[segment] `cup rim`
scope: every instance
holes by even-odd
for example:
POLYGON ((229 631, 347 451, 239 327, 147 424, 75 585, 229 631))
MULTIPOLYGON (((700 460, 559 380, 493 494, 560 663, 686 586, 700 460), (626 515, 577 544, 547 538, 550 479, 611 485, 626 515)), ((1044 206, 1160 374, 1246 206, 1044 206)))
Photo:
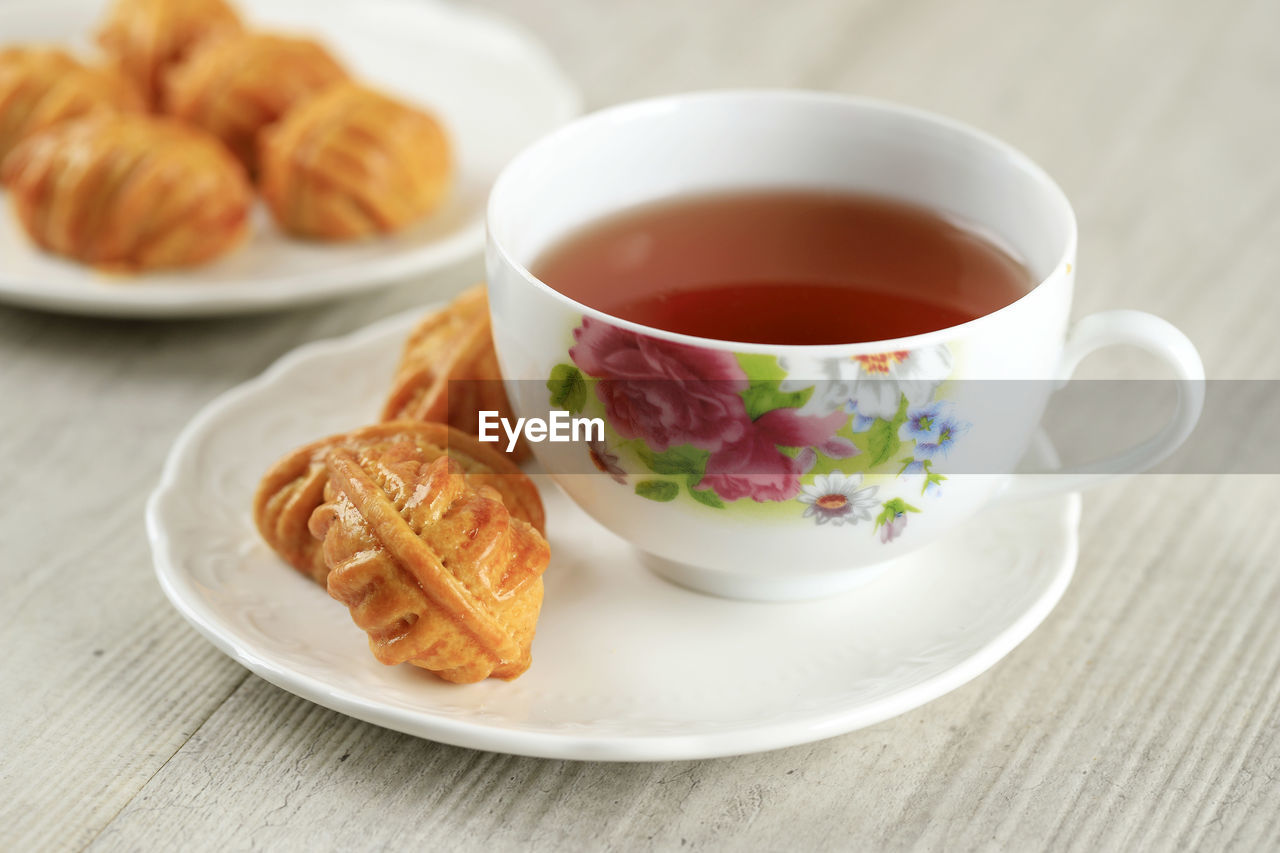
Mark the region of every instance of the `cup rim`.
POLYGON ((1065 274, 1077 250, 1078 220, 1068 197, 1046 170, 1019 149, 993 135, 964 122, 931 111, 866 96, 815 90, 780 88, 726 88, 679 93, 634 100, 596 110, 568 122, 525 147, 504 166, 492 186, 486 206, 486 241, 500 259, 531 285, 586 316, 646 336, 692 346, 751 354, 795 353, 812 358, 837 357, 893 351, 923 349, 980 331, 984 326, 1007 315, 1065 274), (995 150, 1041 185, 1066 213, 1067 235, 1061 252, 1051 268, 1024 295, 1005 306, 963 323, 908 336, 837 344, 772 344, 725 340, 682 334, 620 318, 568 297, 537 277, 524 263, 518 262, 492 229, 495 212, 507 185, 526 162, 559 144, 565 138, 599 124, 628 119, 639 113, 661 111, 705 100, 751 100, 755 99, 831 104, 871 109, 929 123, 971 138, 995 150))

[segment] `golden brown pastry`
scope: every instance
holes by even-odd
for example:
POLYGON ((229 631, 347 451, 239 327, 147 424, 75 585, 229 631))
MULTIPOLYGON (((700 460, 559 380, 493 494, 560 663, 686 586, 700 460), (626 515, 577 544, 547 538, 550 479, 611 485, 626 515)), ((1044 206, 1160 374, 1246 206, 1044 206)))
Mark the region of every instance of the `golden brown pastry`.
POLYGON ((327 476, 323 462, 327 453, 338 446, 357 452, 388 445, 408 443, 420 449, 427 460, 448 455, 456 462, 474 488, 489 487, 498 493, 511 514, 543 532, 545 519, 542 503, 533 482, 502 454, 472 437, 440 423, 394 422, 370 426, 319 440, 296 450, 275 463, 261 481, 254 502, 254 520, 265 541, 290 565, 323 585, 328 573, 318 542, 309 534, 307 524, 314 510, 321 504, 327 476))
POLYGON ((354 622, 368 634, 371 651, 382 664, 410 663, 451 682, 470 683, 489 677, 513 679, 530 665, 530 648, 543 595, 542 574, 549 560, 549 547, 539 531, 511 514, 496 491, 487 487, 475 488, 456 461, 405 441, 366 448, 358 453, 339 446, 324 457, 328 476, 324 502, 311 517, 310 530, 323 540, 323 555, 330 570, 326 585, 331 596, 349 607, 354 622))
POLYGON ((63 121, 99 112, 144 112, 145 104, 131 82, 112 67, 87 67, 64 51, 56 48, 18 47, 0 50, 0 162, 23 139, 63 121))
POLYGON ((207 40, 240 33, 242 25, 236 12, 223 0, 115 0, 98 34, 98 41, 140 91, 149 107, 158 108, 165 74, 171 65, 182 60, 197 44, 207 40))
MULTIPOLYGON (((498 411, 501 417, 512 417, 510 405, 503 386, 494 348, 485 285, 477 285, 463 292, 449 306, 424 318, 409 337, 394 379, 393 387, 382 414, 383 420, 414 420, 443 422, 472 435, 478 435, 480 410, 498 411)), ((522 437, 515 451, 517 459, 529 456, 528 446, 522 437)))
POLYGON ((164 111, 203 128, 223 141, 253 175, 257 170, 257 137, 262 128, 276 121, 297 102, 346 78, 346 73, 326 49, 312 40, 253 33, 213 40, 194 48, 186 59, 169 71, 165 81, 164 111))
POLYGON ((260 141, 261 192, 279 226, 294 235, 323 240, 343 240, 396 231, 428 214, 439 204, 448 186, 451 171, 449 146, 441 126, 430 115, 352 83, 343 83, 298 104, 283 120, 265 131, 260 141))
POLYGON ((64 122, 25 140, 6 159, 0 177, 12 194, 17 217, 33 240, 45 249, 106 269, 129 271, 200 264, 226 252, 240 242, 246 231, 251 193, 243 168, 217 141, 199 131, 167 119, 138 114, 100 115, 64 122))

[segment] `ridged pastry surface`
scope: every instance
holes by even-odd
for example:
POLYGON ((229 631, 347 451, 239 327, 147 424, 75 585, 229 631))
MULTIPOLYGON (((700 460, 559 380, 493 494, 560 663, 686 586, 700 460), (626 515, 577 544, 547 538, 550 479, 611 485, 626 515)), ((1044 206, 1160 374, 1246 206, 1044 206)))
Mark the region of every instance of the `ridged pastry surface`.
POLYGON ((92 67, 84 65, 64 50, 44 47, 16 47, 0 50, 0 163, 21 140, 63 121, 100 112, 144 112, 146 107, 142 97, 130 81, 111 66, 92 67))
POLYGON ((114 0, 98 32, 98 42, 127 76, 133 81, 150 107, 157 109, 162 96, 164 77, 171 66, 180 61, 197 45, 208 40, 236 34, 242 31, 243 26, 235 10, 223 0, 114 0))
POLYGON ((392 444, 415 446, 427 461, 446 456, 453 459, 473 487, 494 489, 512 515, 541 531, 545 530, 545 516, 541 500, 532 481, 507 457, 469 435, 439 423, 401 421, 378 424, 321 439, 291 452, 273 465, 261 480, 254 502, 254 519, 261 535, 277 554, 294 568, 323 585, 329 573, 318 541, 308 532, 310 516, 322 502, 328 475, 323 461, 330 451, 340 447, 359 452, 392 444))
POLYGON ((444 130, 432 115, 353 83, 341 83, 296 105, 281 121, 265 130, 260 143, 260 183, 263 196, 280 228, 292 234, 318 240, 348 240, 401 229, 433 211, 443 199, 451 179, 451 154, 444 130))
POLYGON ((195 48, 186 59, 168 72, 165 82, 164 111, 200 127, 221 139, 253 175, 257 170, 257 139, 261 130, 279 119, 296 103, 345 79, 347 73, 327 49, 312 40, 259 33, 252 33, 212 40, 195 48))
MULTIPOLYGON (((480 410, 497 411, 501 417, 511 417, 511 407, 503 386, 493 342, 486 287, 482 284, 466 290, 447 306, 425 317, 412 331, 406 343, 382 417, 386 420, 408 420, 440 421, 473 435, 478 434, 480 410)), ((529 457, 528 445, 522 437, 515 450, 516 459, 529 457)))
POLYGON ((512 516, 495 490, 473 487, 458 464, 446 456, 430 457, 410 441, 368 448, 358 453, 339 447, 326 454, 326 501, 313 513, 309 529, 323 541, 329 595, 348 606, 354 622, 367 633, 371 650, 382 664, 413 663, 450 682, 469 683, 492 677, 513 679, 530 666, 530 648, 544 591, 541 576, 550 558, 547 543, 531 525, 512 516))
POLYGON ((252 193, 242 167, 214 138, 175 121, 144 115, 96 115, 59 124, 20 143, 6 159, 0 176, 11 195, 18 219, 32 239, 44 249, 108 270, 133 271, 202 264, 234 248, 245 236, 252 193))

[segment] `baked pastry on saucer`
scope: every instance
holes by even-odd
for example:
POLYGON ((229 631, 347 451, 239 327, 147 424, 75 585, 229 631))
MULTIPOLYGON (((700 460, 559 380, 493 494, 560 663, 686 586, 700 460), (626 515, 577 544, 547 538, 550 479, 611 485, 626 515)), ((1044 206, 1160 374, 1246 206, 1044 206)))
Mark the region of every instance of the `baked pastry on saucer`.
POLYGON ((532 481, 506 456, 467 434, 440 423, 399 421, 373 425, 313 442, 290 453, 272 466, 261 481, 254 502, 254 520, 265 541, 291 566, 323 585, 328 574, 318 541, 307 531, 311 514, 324 500, 324 488, 328 479, 324 459, 330 450, 339 447, 358 452, 391 444, 410 444, 420 449, 426 460, 447 456, 455 461, 473 488, 491 487, 501 498, 510 514, 542 532, 546 526, 542 502, 532 481))
POLYGON ((201 127, 223 141, 253 175, 257 170, 257 140, 260 130, 281 118, 294 104, 347 78, 346 72, 325 48, 312 40, 257 33, 250 33, 208 41, 191 51, 185 60, 171 68, 165 79, 164 112, 201 127))
POLYGON ((168 119, 139 114, 99 114, 58 124, 21 142, 5 160, 0 177, 12 196, 18 220, 40 247, 107 270, 132 271, 195 265, 225 253, 240 242, 246 232, 251 194, 243 169, 218 141, 198 130, 168 119))
POLYGON ((224 0, 115 0, 98 34, 98 42, 138 88, 149 106, 158 109, 165 74, 170 66, 180 61, 200 42, 241 32, 243 27, 237 14, 224 0))
POLYGON ((443 129, 430 114, 348 81, 298 103, 281 121, 263 131, 259 148, 260 184, 263 197, 280 227, 291 234, 316 240, 341 241, 397 231, 429 214, 441 202, 451 179, 451 154, 443 129))
POLYGON ((16 47, 0 50, 0 162, 23 139, 63 121, 99 112, 145 112, 146 106, 140 94, 126 77, 110 66, 93 67, 85 66, 67 52, 56 48, 34 47, 16 47))
POLYGON ((380 662, 390 665, 407 662, 430 671, 448 682, 469 683, 492 677, 512 680, 530 667, 530 649, 543 595, 542 574, 549 560, 549 545, 535 528, 511 514, 496 491, 486 485, 476 488, 458 463, 407 440, 353 450, 341 446, 324 455, 328 478, 324 502, 311 517, 310 530, 323 540, 323 555, 330 570, 326 584, 331 596, 349 607, 354 622, 368 634, 371 651, 380 662))
MULTIPOLYGON (((415 420, 444 422, 471 435, 478 435, 480 410, 498 411, 501 417, 511 417, 510 405, 503 386, 493 342, 486 288, 482 283, 464 291, 450 305, 425 317, 414 329, 407 341, 382 416, 384 420, 415 420)), ((515 451, 516 458, 522 459, 530 455, 527 444, 522 437, 515 451)))

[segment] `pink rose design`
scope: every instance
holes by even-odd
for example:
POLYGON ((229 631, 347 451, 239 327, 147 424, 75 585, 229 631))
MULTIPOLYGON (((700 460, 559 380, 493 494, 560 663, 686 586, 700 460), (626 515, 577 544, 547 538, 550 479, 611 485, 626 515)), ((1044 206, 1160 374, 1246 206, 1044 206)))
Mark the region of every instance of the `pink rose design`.
POLYGON ((729 501, 749 497, 758 502, 791 500, 800 492, 800 477, 813 466, 816 456, 811 447, 825 445, 847 418, 842 412, 823 417, 801 416, 795 409, 782 408, 766 412, 751 425, 751 431, 738 442, 724 447, 710 455, 699 487, 712 489, 722 498, 729 501), (805 448, 793 458, 779 451, 778 446, 805 448))
POLYGON ((595 392, 604 405, 611 425, 623 438, 642 438, 653 451, 662 452, 670 447, 686 444, 714 452, 725 446, 742 440, 752 425, 739 392, 748 387, 748 380, 733 354, 660 340, 639 334, 585 317, 581 326, 573 332, 576 343, 569 351, 570 357, 585 373, 598 379, 595 392))
POLYGON ((711 488, 724 500, 731 501, 749 497, 758 502, 789 500, 800 491, 800 475, 804 472, 803 461, 780 453, 775 445, 759 433, 752 432, 735 444, 725 447, 709 456, 705 474, 699 484, 699 488, 711 488))
POLYGON ((847 415, 838 412, 823 416, 809 416, 798 414, 799 410, 792 408, 779 408, 764 413, 754 423, 756 430, 762 433, 775 445, 787 447, 819 447, 830 455, 841 458, 857 454, 857 448, 844 439, 836 438, 834 434, 847 421, 847 415))

